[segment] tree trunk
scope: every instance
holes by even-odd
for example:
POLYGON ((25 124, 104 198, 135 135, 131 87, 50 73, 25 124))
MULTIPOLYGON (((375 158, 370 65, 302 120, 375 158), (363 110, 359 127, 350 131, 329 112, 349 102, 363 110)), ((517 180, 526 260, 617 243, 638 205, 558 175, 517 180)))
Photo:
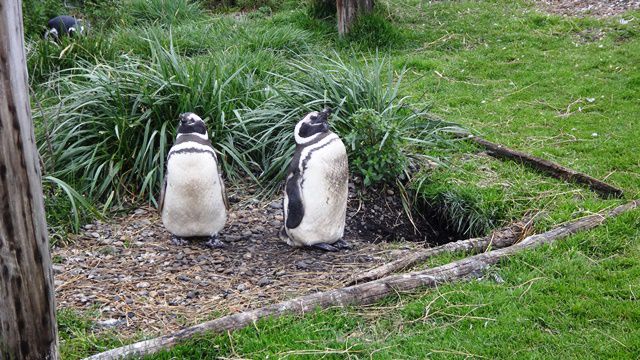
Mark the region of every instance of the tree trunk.
POLYGON ((1 0, 0 5, 0 300, 0 359, 59 359, 55 313, 53 281, 41 183, 41 177, 31 118, 24 47, 21 0, 1 0))
POLYGON ((352 25, 359 14, 364 13, 368 13, 372 11, 374 6, 374 0, 336 0, 338 24, 338 31, 340 35, 346 35, 350 30, 352 25))
POLYGON ((553 242, 579 232, 594 228, 604 223, 606 219, 637 208, 640 204, 640 200, 636 200, 612 209, 568 222, 544 233, 533 235, 512 246, 480 254, 449 263, 435 268, 403 274, 399 274, 352 286, 308 295, 260 308, 222 317, 189 327, 172 334, 128 345, 91 356, 84 360, 111 360, 145 356, 163 350, 169 349, 182 341, 207 333, 222 333, 250 326, 262 318, 277 317, 287 314, 304 314, 315 310, 338 306, 370 304, 392 294, 410 291, 420 287, 434 287, 443 283, 482 276, 484 270, 503 259, 524 250, 553 242))

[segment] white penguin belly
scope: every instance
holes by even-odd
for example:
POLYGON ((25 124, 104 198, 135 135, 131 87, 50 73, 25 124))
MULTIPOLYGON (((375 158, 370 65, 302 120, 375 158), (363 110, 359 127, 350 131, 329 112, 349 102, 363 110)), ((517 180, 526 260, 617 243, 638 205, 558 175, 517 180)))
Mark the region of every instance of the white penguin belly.
POLYGON ((203 236, 211 236, 217 234, 224 226, 227 216, 216 162, 209 153, 178 153, 172 155, 167 165, 167 182, 162 213, 162 220, 166 229, 174 235, 182 237, 203 236))
POLYGON ((304 211, 304 215, 299 226, 288 230, 289 236, 296 244, 309 246, 319 243, 333 243, 342 238, 344 234, 348 188, 348 167, 346 151, 342 142, 338 140, 321 149, 316 150, 310 158, 301 179, 301 195, 304 211))

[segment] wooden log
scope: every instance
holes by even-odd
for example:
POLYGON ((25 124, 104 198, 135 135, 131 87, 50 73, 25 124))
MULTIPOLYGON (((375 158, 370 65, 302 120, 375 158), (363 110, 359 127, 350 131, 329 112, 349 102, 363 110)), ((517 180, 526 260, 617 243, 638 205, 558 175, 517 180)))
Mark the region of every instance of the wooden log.
POLYGON ((621 198, 624 195, 622 190, 590 176, 544 159, 539 158, 519 151, 514 150, 502 145, 491 142, 479 137, 464 135, 470 140, 488 150, 489 155, 499 158, 508 159, 531 166, 556 178, 586 185, 593 191, 606 198, 611 197, 621 198))
POLYGON ((0 4, 0 359, 55 359, 59 358, 55 314, 53 280, 39 164, 34 138, 28 92, 28 85, 24 46, 21 1, 17 0, 2 0, 0 4))
POLYGON ((352 278, 346 285, 351 285, 376 280, 395 272, 408 268, 418 263, 423 262, 432 257, 444 253, 464 252, 466 254, 475 254, 483 252, 489 249, 497 249, 506 247, 512 245, 526 236, 532 228, 532 219, 526 219, 493 232, 488 236, 478 238, 474 238, 452 242, 439 246, 411 253, 398 259, 357 275, 352 278))
POLYGON ((338 23, 338 31, 340 35, 344 35, 349 32, 358 15, 371 12, 374 6, 374 0, 336 0, 337 15, 338 23))
POLYGON ((388 295, 415 290, 420 287, 430 287, 443 283, 478 276, 483 270, 504 258, 523 250, 558 240, 580 231, 591 229, 603 223, 606 219, 636 208, 640 205, 639 199, 607 211, 571 221, 546 232, 528 237, 512 246, 476 255, 434 268, 410 273, 390 276, 377 280, 348 287, 308 295, 261 308, 226 316, 183 329, 175 333, 125 346, 94 355, 84 360, 108 360, 147 355, 171 348, 179 342, 204 333, 219 333, 239 329, 253 324, 260 319, 268 317, 276 317, 286 314, 303 314, 319 308, 354 305, 370 304, 383 298, 388 295))

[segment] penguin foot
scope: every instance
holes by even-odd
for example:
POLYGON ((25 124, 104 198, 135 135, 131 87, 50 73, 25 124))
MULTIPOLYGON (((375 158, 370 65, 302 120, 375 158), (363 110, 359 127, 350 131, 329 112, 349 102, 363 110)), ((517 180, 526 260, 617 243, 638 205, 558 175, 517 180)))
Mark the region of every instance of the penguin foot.
POLYGON ((311 246, 314 248, 319 249, 324 251, 333 252, 337 252, 339 249, 331 244, 325 243, 318 243, 311 246))
POLYGON ((180 246, 184 246, 188 244, 188 241, 181 237, 175 236, 177 235, 172 235, 170 241, 173 245, 180 246))
POLYGON ((214 236, 209 237, 208 241, 204 244, 208 247, 214 249, 221 248, 225 247, 225 243, 220 240, 219 241, 218 235, 214 235, 214 236))
POLYGON ((290 241, 289 240, 289 238, 287 234, 284 226, 282 226, 278 233, 279 238, 283 241, 286 242, 290 241))
POLYGON ((348 250, 352 249, 352 246, 348 243, 342 239, 340 239, 331 245, 341 250, 348 250))

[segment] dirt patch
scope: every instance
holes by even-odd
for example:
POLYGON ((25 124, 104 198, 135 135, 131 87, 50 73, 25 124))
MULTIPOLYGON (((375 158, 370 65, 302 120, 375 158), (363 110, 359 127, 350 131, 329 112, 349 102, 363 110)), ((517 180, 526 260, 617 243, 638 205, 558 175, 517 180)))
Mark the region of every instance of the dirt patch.
MULTIPOLYGON (((280 199, 267 203, 234 200, 227 224, 219 238, 228 245, 223 249, 210 250, 196 240, 185 246, 173 245, 155 210, 150 208, 142 208, 109 224, 97 222, 86 226, 70 245, 53 249, 57 307, 84 311, 94 317, 96 328, 117 328, 119 333, 127 335, 140 331, 149 335, 165 333, 222 315, 258 307, 302 295, 341 287, 353 274, 379 265, 406 252, 425 246, 425 242, 436 242, 437 233, 426 227, 427 231, 417 232, 402 210, 402 205, 395 191, 373 192, 356 196, 351 185, 345 240, 354 248, 336 253, 291 248, 278 239, 277 232, 282 225, 282 205, 280 199)), ((418 226, 425 227, 423 220, 417 220, 418 226)))
POLYGON ((568 16, 575 16, 582 17, 586 16, 603 17, 608 17, 618 15, 626 11, 640 9, 640 0, 537 0, 533 2, 546 12, 568 16))

